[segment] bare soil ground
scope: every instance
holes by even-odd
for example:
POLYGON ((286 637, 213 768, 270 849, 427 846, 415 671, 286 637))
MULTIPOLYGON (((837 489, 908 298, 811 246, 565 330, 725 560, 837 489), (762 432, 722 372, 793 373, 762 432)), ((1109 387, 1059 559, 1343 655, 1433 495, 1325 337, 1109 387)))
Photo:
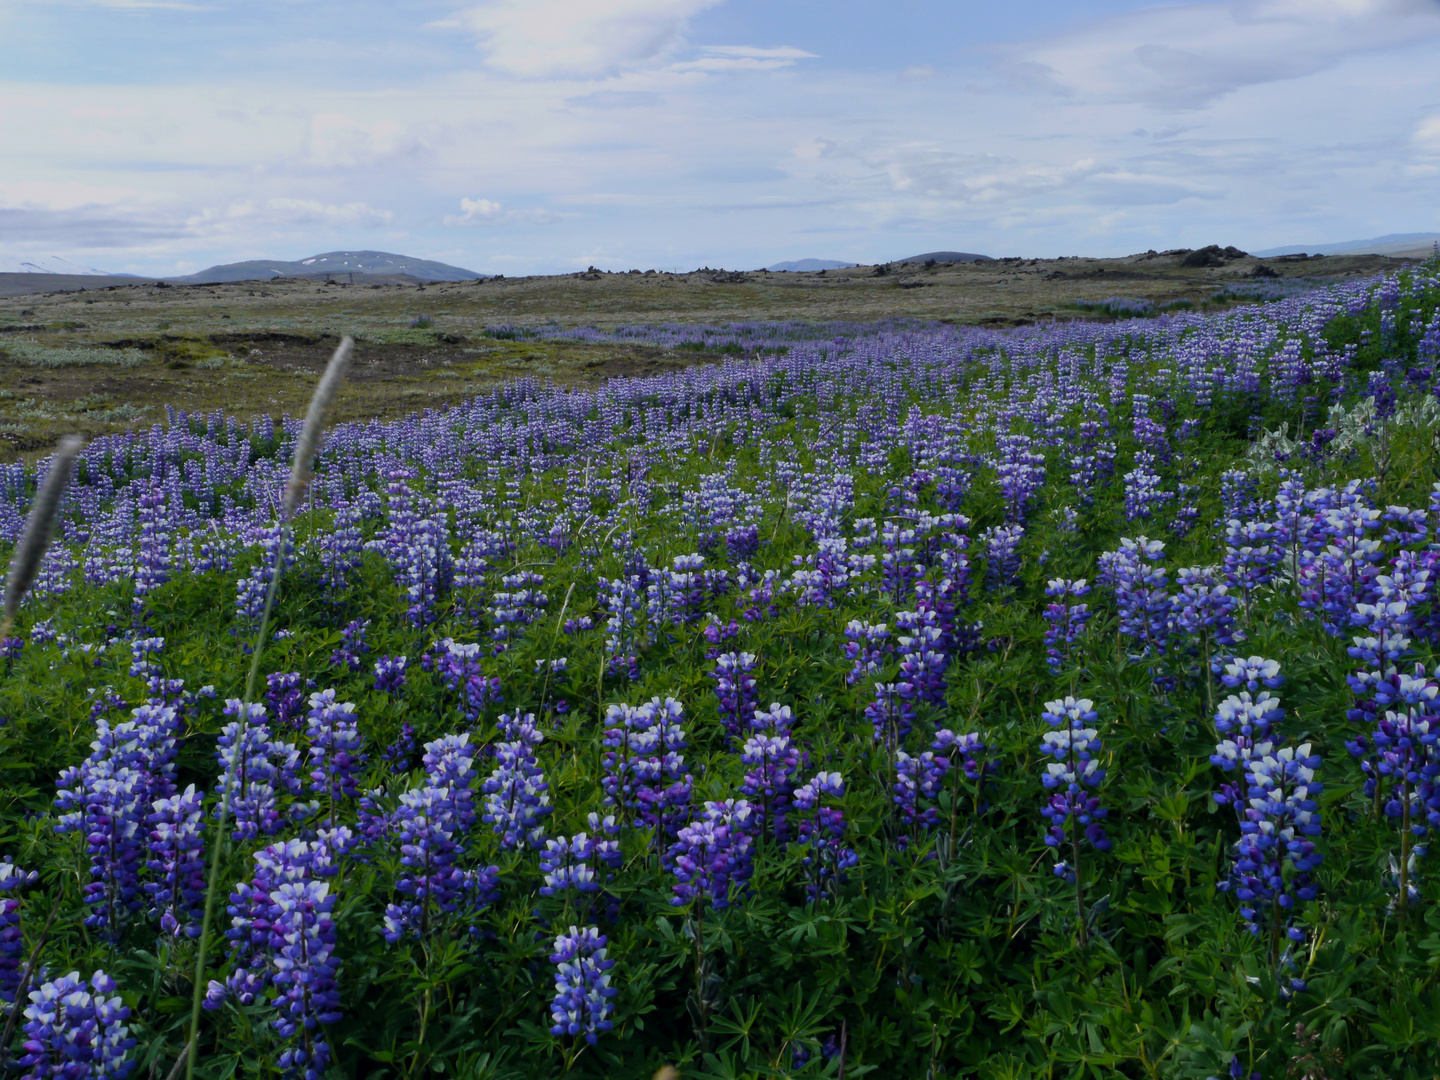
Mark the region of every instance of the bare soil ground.
POLYGON ((242 415, 302 413, 315 378, 342 332, 357 337, 355 373, 338 404, 337 419, 392 417, 461 400, 499 381, 527 374, 569 385, 592 386, 616 376, 657 373, 716 360, 716 355, 627 344, 496 340, 486 327, 725 323, 909 318, 1002 327, 1048 320, 1104 317, 1076 306, 1116 296, 1218 309, 1241 301, 1226 297, 1226 288, 1255 283, 1258 265, 1281 278, 1320 283, 1376 274, 1400 262, 1377 256, 1219 260, 1218 266, 1185 266, 1185 253, 1151 253, 1116 259, 1009 260, 936 266, 894 265, 805 274, 706 270, 687 274, 595 273, 434 284, 323 283, 299 279, 188 286, 129 284, 77 292, 0 297, 0 461, 44 452, 62 432, 78 430, 89 436, 163 421, 166 406, 194 411, 220 408, 242 415), (428 316, 432 326, 411 328, 418 316, 428 316))

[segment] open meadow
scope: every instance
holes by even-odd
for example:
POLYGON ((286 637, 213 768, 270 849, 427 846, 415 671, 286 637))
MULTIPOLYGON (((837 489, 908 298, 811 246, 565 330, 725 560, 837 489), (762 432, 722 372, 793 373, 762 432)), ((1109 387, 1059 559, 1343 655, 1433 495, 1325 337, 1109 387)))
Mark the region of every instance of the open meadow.
POLYGON ((542 1078, 759 1077, 1429 1079, 1440 1073, 1440 876, 1428 851, 1440 805, 1440 262, 1347 259, 1224 259, 1195 268, 1177 254, 785 274, 601 274, 416 286, 278 281, 0 299, 0 554, 11 556, 65 431, 85 432, 48 551, 0 652, 0 986, 8 1061, 27 1076, 176 1078, 197 1011, 194 1076, 542 1078), (307 399, 342 333, 355 335, 355 360, 296 513, 282 513, 307 399))
MULTIPOLYGON (((1000 260, 988 263, 862 267, 821 274, 711 271, 684 274, 598 273, 440 283, 402 282, 392 276, 292 279, 181 286, 91 284, 87 291, 10 295, 0 280, 0 461, 47 451, 62 433, 106 434, 164 421, 166 405, 189 411, 224 409, 242 418, 303 412, 310 389, 341 334, 353 334, 361 346, 346 394, 338 404, 338 419, 397 418, 425 408, 455 404, 500 382, 527 376, 591 390, 613 375, 656 375, 766 344, 775 327, 735 340, 725 332, 737 324, 909 320, 999 328, 1060 320, 1113 319, 1104 302, 1118 295, 1165 307, 1210 310, 1376 274, 1403 263, 1379 256, 1214 260, 1218 265, 1185 267, 1185 251, 1114 259, 1000 260), (589 328, 635 330, 616 340, 574 331, 589 328)), ((31 289, 56 275, 0 275, 14 286, 31 289)))

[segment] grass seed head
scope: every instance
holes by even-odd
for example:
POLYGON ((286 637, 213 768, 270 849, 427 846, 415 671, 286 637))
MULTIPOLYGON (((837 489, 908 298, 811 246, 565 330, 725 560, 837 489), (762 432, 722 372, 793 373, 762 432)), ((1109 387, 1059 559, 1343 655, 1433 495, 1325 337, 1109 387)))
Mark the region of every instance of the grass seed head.
POLYGON ((74 461, 84 445, 84 439, 78 435, 69 435, 62 439, 50 461, 50 467, 32 505, 21 541, 15 552, 6 586, 3 617, 0 621, 0 640, 8 635, 21 603, 34 581, 41 563, 50 543, 61 500, 72 474, 74 461))
POLYGON ((304 427, 296 446, 290 479, 285 492, 283 508, 283 520, 292 518, 310 482, 314 457, 318 447, 326 416, 350 363, 354 340, 347 336, 341 340, 312 396, 304 427))

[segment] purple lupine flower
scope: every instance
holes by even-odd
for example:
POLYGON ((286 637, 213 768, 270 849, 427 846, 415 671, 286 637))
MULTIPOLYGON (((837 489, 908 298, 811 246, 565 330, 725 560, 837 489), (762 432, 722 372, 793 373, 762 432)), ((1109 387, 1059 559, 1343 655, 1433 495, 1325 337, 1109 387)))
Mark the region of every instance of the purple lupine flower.
MULTIPOLYGON (((1295 902, 1313 900, 1319 892, 1310 875, 1322 860, 1311 837, 1320 835, 1321 827, 1316 797, 1323 787, 1313 778, 1322 761, 1308 743, 1295 748, 1283 747, 1249 761, 1247 806, 1236 851, 1235 876, 1232 885, 1252 934, 1258 935, 1268 926, 1272 933, 1272 963, 1279 961, 1277 938, 1282 931, 1292 941, 1304 941, 1304 933, 1292 923, 1295 902)), ((1304 989, 1297 980, 1294 989, 1304 989)))
POLYGON ((337 1023, 343 1016, 337 981, 340 964, 335 954, 334 898, 326 881, 303 880, 285 883, 270 892, 267 916, 272 969, 271 982, 279 991, 275 1002, 279 1015, 271 1024, 279 1036, 291 1043, 281 1055, 277 1064, 285 1075, 321 1080, 331 1060, 330 1048, 319 1025, 337 1023))
POLYGON ((1012 588, 1018 583, 1020 564, 1019 545, 1024 536, 1023 524, 988 527, 981 535, 986 551, 986 578, 991 587, 1001 591, 1012 588))
POLYGON ((1085 420, 1079 425, 1067 456, 1070 470, 1069 480, 1082 504, 1088 506, 1093 504, 1095 492, 1103 489, 1113 474, 1116 455, 1116 443, 1103 437, 1109 431, 1108 424, 1093 420, 1085 420))
POLYGON ((1222 524, 1234 520, 1249 520, 1255 518, 1261 511, 1257 481, 1242 470, 1224 470, 1220 476, 1220 494, 1223 512, 1222 524))
POLYGON ((656 571, 646 588, 646 607, 651 624, 656 627, 693 625, 702 618, 707 600, 724 589, 715 587, 726 580, 706 570, 704 556, 696 553, 673 557, 672 568, 656 571))
POLYGON ((945 704, 945 676, 949 666, 949 658, 945 650, 949 638, 939 624, 939 613, 933 610, 898 612, 896 616, 896 644, 899 660, 897 684, 910 686, 907 697, 938 707, 945 704))
POLYGON ((1218 583, 1213 569, 1200 567, 1186 567, 1177 572, 1178 591, 1172 609, 1174 625, 1184 633, 1201 639, 1202 661, 1207 669, 1203 674, 1206 679, 1210 678, 1209 666, 1212 646, 1231 647, 1244 635, 1235 628, 1234 614, 1238 601, 1229 594, 1228 586, 1218 583))
POLYGON ((498 652, 504 650, 543 614, 548 602, 548 596, 538 588, 545 583, 540 575, 529 571, 523 571, 517 574, 506 576, 501 579, 502 589, 492 594, 491 615, 495 625, 492 634, 498 652))
POLYGON ((475 750, 467 734, 447 736, 427 744, 424 759, 428 780, 426 787, 403 794, 395 811, 386 818, 384 833, 398 838, 403 869, 395 888, 405 899, 387 906, 384 934, 391 943, 410 933, 425 939, 440 918, 457 912, 475 913, 492 902, 497 893, 499 869, 493 866, 462 871, 458 864, 464 853, 464 841, 475 820, 471 784, 475 776, 473 765, 475 750))
POLYGON ((1246 658, 1236 657, 1233 661, 1226 663, 1220 677, 1221 683, 1232 690, 1242 686, 1251 693, 1257 692, 1262 685, 1269 689, 1278 689, 1285 681, 1278 662, 1257 656, 1246 658))
POLYGON ((1064 602, 1067 597, 1081 598, 1089 594, 1090 590, 1086 579, 1069 580, 1057 578, 1048 581, 1045 595, 1055 601, 1045 607, 1044 617, 1049 625, 1045 637, 1047 649, 1047 664, 1053 672, 1058 672, 1068 663, 1072 649, 1080 638, 1091 614, 1086 603, 1068 605, 1064 602))
POLYGON ((308 756, 312 794, 329 803, 329 825, 335 828, 338 807, 343 799, 357 797, 359 774, 363 771, 367 757, 363 750, 364 742, 358 730, 355 706, 351 703, 335 701, 336 691, 330 689, 310 695, 307 733, 311 743, 308 756))
POLYGON ((382 754, 381 758, 399 772, 409 771, 417 749, 414 726, 405 720, 394 742, 390 744, 382 754))
POLYGON ((1161 476, 1155 471, 1156 463, 1154 455, 1140 450, 1135 456, 1134 470, 1124 474, 1125 492, 1125 518, 1132 521, 1148 519, 1175 498, 1175 493, 1163 490, 1161 476))
POLYGON ((140 532, 133 583, 132 611, 137 620, 142 616, 149 595, 169 580, 171 569, 170 538, 170 520, 165 511, 165 493, 163 488, 153 487, 137 500, 140 522, 140 532))
POLYGON ((752 808, 746 800, 706 801, 699 817, 678 831, 676 840, 667 853, 666 861, 677 879, 671 904, 678 907, 708 902, 715 910, 722 910, 738 899, 752 872, 753 831, 752 808))
POLYGON ((740 636, 741 626, 737 620, 731 619, 728 624, 723 624, 712 614, 708 619, 702 631, 708 646, 706 652, 706 659, 715 660, 726 650, 721 648, 721 644, 734 640, 740 636))
POLYGON ((902 604, 910 597, 915 582, 923 571, 916 564, 916 549, 917 531, 912 528, 906 528, 888 520, 883 524, 882 535, 884 551, 880 558, 882 593, 895 604, 902 604))
POLYGON ((252 854, 255 865, 250 882, 238 882, 229 896, 227 910, 231 917, 231 928, 225 932, 230 942, 231 971, 224 984, 211 981, 204 1006, 212 1010, 220 1007, 229 995, 248 1006, 263 998, 275 972, 271 926, 274 913, 273 896, 282 886, 332 877, 340 871, 335 859, 352 846, 353 837, 343 828, 333 831, 325 830, 317 840, 290 840, 272 844, 252 854))
POLYGON ((794 803, 799 818, 796 843, 802 846, 806 852, 801 862, 807 873, 807 893, 812 901, 834 893, 835 888, 845 880, 845 872, 859 864, 858 856, 843 844, 846 826, 843 808, 822 805, 824 799, 843 799, 845 792, 843 778, 839 772, 821 772, 795 790, 794 803))
POLYGON ((1002 434, 997 437, 997 458, 995 466, 1006 507, 1006 523, 1023 525, 1030 505, 1043 486, 1045 477, 1045 457, 1033 451, 1031 437, 1021 434, 1002 434))
POLYGON ((874 741, 882 743, 892 755, 904 742, 912 728, 916 718, 913 687, 903 683, 877 683, 874 688, 875 700, 865 708, 865 715, 872 725, 874 741))
POLYGON ((456 808, 456 812, 462 831, 468 831, 475 822, 473 782, 477 774, 474 765, 476 747, 470 743, 468 732, 457 735, 448 735, 425 744, 422 762, 431 785, 448 790, 456 808))
POLYGON ((160 655, 164 648, 166 638, 160 637, 151 637, 130 641, 131 661, 129 672, 131 676, 146 680, 163 675, 163 670, 153 658, 160 655))
POLYGON ((912 839, 910 830, 928 831, 939 822, 939 811, 934 802, 941 792, 949 764, 948 759, 928 750, 914 757, 899 749, 896 755, 896 778, 892 800, 898 808, 901 825, 906 831, 899 835, 898 844, 902 850, 908 847, 912 839))
POLYGON ((501 701, 500 680, 496 677, 486 677, 481 670, 481 647, 477 644, 461 644, 447 637, 438 643, 441 651, 436 659, 435 669, 447 687, 459 696, 462 711, 467 721, 472 724, 478 723, 487 705, 501 701))
POLYGON ((363 665, 363 656, 371 650, 367 640, 367 632, 370 624, 368 620, 355 619, 350 621, 342 630, 340 647, 331 653, 329 662, 332 667, 344 667, 353 672, 359 671, 363 665))
POLYGON ((632 682, 639 679, 639 652, 642 645, 639 628, 643 607, 641 599, 647 583, 640 575, 630 574, 613 580, 601 577, 597 584, 601 606, 608 612, 606 623, 606 651, 609 656, 608 671, 612 674, 625 674, 632 682))
POLYGON ((203 792, 197 792, 192 783, 184 792, 153 801, 146 819, 149 826, 149 859, 146 865, 156 878, 143 886, 150 899, 151 916, 159 916, 163 933, 194 938, 200 934, 206 885, 205 878, 203 792))
POLYGON ((716 693, 719 704, 721 722, 732 739, 739 738, 746 729, 758 701, 754 671, 757 659, 756 655, 746 652, 720 654, 716 659, 716 666, 711 676, 716 682, 716 693))
POLYGON ((416 498, 406 481, 412 478, 408 470, 397 469, 390 472, 386 489, 386 509, 388 528, 384 535, 365 546, 380 551, 390 565, 397 584, 405 594, 407 602, 407 619, 413 626, 422 627, 434 620, 436 602, 450 585, 454 572, 447 525, 443 516, 423 516, 419 507, 421 500, 416 498))
POLYGON ((514 718, 503 715, 498 719, 505 740, 494 744, 494 752, 498 765, 482 786, 487 808, 482 820, 492 825, 503 850, 513 850, 523 846, 538 848, 543 845, 545 832, 543 821, 553 810, 548 793, 549 786, 533 750, 545 739, 543 733, 536 727, 534 713, 514 718))
POLYGON ((781 734, 790 732, 796 720, 790 707, 773 701, 767 709, 755 709, 749 726, 751 731, 774 734, 781 734))
POLYGON ((297 672, 271 673, 266 679, 265 700, 275 718, 277 724, 299 730, 305 711, 306 695, 305 691, 312 683, 297 672))
POLYGON ((614 815, 602 816, 595 812, 590 812, 586 819, 591 831, 593 854, 595 861, 613 871, 619 869, 623 859, 618 838, 622 828, 614 815))
POLYGON ((1111 845, 1101 824, 1108 814, 1098 798, 1085 790, 1098 788, 1106 776, 1097 759, 1103 748, 1096 729, 1088 726, 1098 719, 1091 700, 1068 697, 1046 703, 1042 718, 1056 729, 1045 734, 1040 747, 1041 753, 1056 760, 1045 766, 1042 782, 1051 793, 1041 815, 1050 822, 1044 843, 1058 852, 1067 839, 1067 823, 1072 851, 1072 863, 1057 859, 1054 873, 1068 882, 1078 882, 1079 830, 1096 851, 1108 851, 1111 845))
POLYGON ((26 872, 15 866, 10 857, 0 858, 0 912, 0 1001, 13 1002, 22 977, 22 963, 24 956, 24 942, 20 922, 20 901, 9 895, 37 883, 40 877, 36 871, 26 872))
POLYGON ((733 527, 726 532, 724 539, 724 545, 727 555, 731 562, 737 564, 753 558, 759 551, 760 542, 759 527, 752 523, 733 527))
POLYGON ((1214 797, 1217 804, 1232 806, 1242 823, 1245 815, 1250 763, 1270 753, 1273 748, 1271 729, 1285 716, 1278 699, 1267 691, 1261 692, 1256 697, 1246 690, 1226 698, 1218 707, 1215 718, 1215 727, 1220 739, 1210 760, 1217 767, 1227 772, 1238 767, 1239 775, 1234 783, 1226 782, 1214 797))
POLYGON ((394 885, 404 899, 388 905, 384 918, 384 937, 393 944, 408 933, 427 939, 437 919, 458 910, 466 881, 457 863, 462 853, 463 819, 450 788, 429 785, 403 793, 395 810, 390 816, 387 831, 393 836, 401 856, 402 870, 394 885))
POLYGON ((61 812, 55 827, 57 832, 84 831, 91 862, 92 881, 84 891, 92 912, 85 924, 117 937, 127 916, 141 907, 139 880, 145 853, 145 819, 153 801, 174 793, 174 758, 176 746, 176 714, 172 708, 146 705, 133 710, 133 718, 112 727, 104 716, 97 721, 97 736, 90 757, 60 776, 55 807, 61 812))
POLYGON ((1242 522, 1236 518, 1226 522, 1225 536, 1226 552, 1224 563, 1226 582, 1239 598, 1248 620, 1252 620, 1256 592, 1273 581, 1284 554, 1280 531, 1273 523, 1257 521, 1242 522))
POLYGON ((783 843, 788 836, 787 818, 795 785, 795 774, 805 758, 801 751, 791 745, 790 736, 784 732, 775 735, 758 734, 750 736, 745 742, 741 754, 741 763, 749 767, 742 782, 741 790, 748 798, 753 809, 757 833, 761 835, 768 831, 778 843, 783 843))
POLYGON ((554 1022, 550 1032, 557 1036, 584 1037, 589 1044, 596 1045, 598 1034, 612 1029, 613 1000, 618 991, 610 985, 610 971, 615 963, 606 958, 607 939, 595 927, 579 928, 571 926, 568 934, 558 935, 549 961, 557 967, 555 978, 555 996, 550 1007, 554 1022))
MULTIPOLYGON (((245 706, 237 699, 228 699, 223 714, 236 718, 223 727, 217 743, 216 756, 221 765, 220 798, 234 821, 233 839, 244 841, 261 834, 272 835, 279 830, 288 813, 298 816, 309 812, 308 806, 282 807, 281 800, 296 797, 302 789, 298 774, 301 753, 293 744, 272 740, 264 706, 258 703, 245 706)), ((219 817, 222 811, 218 805, 214 814, 219 817)))
POLYGON ((361 525, 364 515, 360 508, 353 506, 343 506, 336 509, 332 527, 319 533, 315 542, 319 552, 322 569, 321 580, 326 598, 337 603, 348 589, 350 576, 361 565, 364 547, 361 525))
POLYGON ((269 589, 277 567, 277 561, 283 560, 285 570, 292 567, 295 559, 294 547, 280 525, 271 525, 261 530, 258 537, 260 551, 255 566, 237 583, 236 616, 243 623, 253 627, 260 621, 269 589))
POLYGON ((136 1045, 125 1023, 131 1012, 116 994, 116 983, 99 969, 86 984, 77 971, 45 983, 29 994, 31 1004, 24 1009, 25 1054, 18 1062, 27 1069, 26 1080, 55 1077, 70 1080, 123 1080, 135 1065, 126 1055, 136 1045))
POLYGON ((567 839, 563 836, 547 839, 540 857, 540 869, 545 883, 538 890, 540 895, 548 897, 566 893, 571 890, 581 894, 596 892, 601 887, 594 870, 589 864, 596 856, 595 842, 583 831, 567 839))
MULTIPOLYGON (((946 727, 942 727, 929 747, 937 758, 946 757, 946 771, 955 777, 957 786, 961 775, 975 786, 975 814, 982 814, 989 809, 989 803, 984 801, 986 776, 993 776, 999 772, 999 762, 994 758, 995 747, 987 743, 980 732, 956 733, 946 727)), ((954 812, 959 813, 959 788, 949 793, 954 812)))
POLYGON ((381 656, 374 664, 375 677, 374 689, 380 692, 397 695, 402 691, 406 683, 408 660, 406 655, 381 656))
POLYGON ((1164 653, 1174 624, 1172 620, 1173 600, 1167 590, 1167 571, 1155 564, 1164 557, 1164 542, 1142 536, 1134 539, 1122 538, 1120 550, 1103 553, 1100 560, 1105 583, 1113 586, 1120 615, 1120 630, 1139 644, 1141 655, 1164 653))
POLYGON ((622 817, 633 814, 636 823, 655 829, 654 842, 658 844, 666 837, 673 838, 687 814, 694 779, 684 771, 683 751, 688 745, 683 726, 683 707, 673 698, 655 698, 641 706, 611 705, 607 711, 607 723, 613 725, 605 730, 602 786, 606 793, 605 803, 619 809, 622 817))
POLYGON ((4 660, 7 671, 21 655, 25 646, 25 639, 17 635, 0 638, 0 659, 4 660))
POLYGON ((1403 912, 1418 897, 1415 861, 1417 853, 1424 854, 1424 847, 1413 845, 1412 839, 1423 839, 1430 831, 1440 830, 1440 684, 1427 677, 1413 678, 1400 674, 1395 695, 1386 697, 1391 705, 1377 721, 1372 735, 1375 751, 1368 792, 1380 797, 1379 785, 1389 785, 1384 795, 1384 813, 1399 826, 1401 843, 1399 859, 1391 856, 1394 897, 1390 906, 1403 912))

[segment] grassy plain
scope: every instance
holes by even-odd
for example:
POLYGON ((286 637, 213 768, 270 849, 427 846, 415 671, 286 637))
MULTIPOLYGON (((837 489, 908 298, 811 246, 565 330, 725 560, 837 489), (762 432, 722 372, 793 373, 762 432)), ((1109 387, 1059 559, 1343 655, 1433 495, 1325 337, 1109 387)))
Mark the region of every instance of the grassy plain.
POLYGON ((715 360, 715 354, 658 348, 640 343, 592 344, 572 341, 495 339, 486 327, 597 326, 910 318, 999 328, 1045 321, 1110 317, 1085 306, 1116 296, 1210 309, 1246 302, 1230 293, 1237 285, 1288 288, 1372 275, 1398 263, 1380 256, 1264 259, 1276 279, 1253 277, 1261 260, 1243 257, 1215 267, 1186 267, 1181 254, 1148 253, 1116 259, 1007 260, 930 267, 908 264, 806 274, 701 270, 689 274, 593 273, 419 285, 289 279, 196 286, 125 285, 88 291, 0 297, 0 461, 45 452, 63 430, 95 435, 163 421, 166 406, 189 410, 223 409, 244 416, 302 412, 315 378, 340 334, 349 332, 360 342, 356 370, 338 409, 338 420, 396 416, 455 402, 498 382, 530 374, 568 385, 591 386, 612 376, 659 373, 715 360), (432 325, 411 327, 423 315, 432 325))

